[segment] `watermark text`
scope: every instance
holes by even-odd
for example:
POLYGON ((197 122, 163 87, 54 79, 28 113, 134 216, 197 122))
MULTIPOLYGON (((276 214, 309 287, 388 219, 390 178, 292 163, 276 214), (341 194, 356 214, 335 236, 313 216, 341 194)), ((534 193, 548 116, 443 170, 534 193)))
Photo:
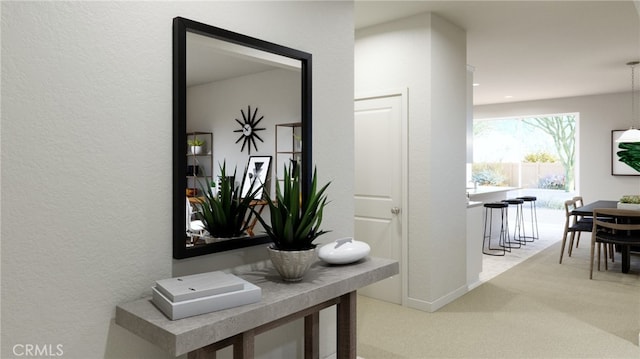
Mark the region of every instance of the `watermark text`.
POLYGON ((13 353, 16 357, 60 357, 64 355, 64 350, 62 344, 15 344, 12 349, 13 353))

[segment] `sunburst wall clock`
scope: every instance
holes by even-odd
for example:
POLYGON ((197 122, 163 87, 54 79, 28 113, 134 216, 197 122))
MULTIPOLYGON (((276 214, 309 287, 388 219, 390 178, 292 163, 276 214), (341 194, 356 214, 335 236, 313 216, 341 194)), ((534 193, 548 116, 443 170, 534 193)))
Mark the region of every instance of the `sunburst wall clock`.
POLYGON ((251 147, 252 143, 256 151, 258 151, 257 144, 255 140, 257 138, 260 142, 264 142, 262 138, 257 134, 257 131, 262 131, 266 128, 260 128, 256 127, 260 121, 265 117, 261 116, 256 120, 258 110, 257 106, 253 114, 249 105, 246 114, 241 108, 241 113, 243 118, 242 122, 236 118, 235 120, 241 127, 240 129, 232 131, 237 133, 241 133, 241 136, 237 139, 235 143, 242 141, 241 153, 246 147, 250 156, 251 152, 251 147))

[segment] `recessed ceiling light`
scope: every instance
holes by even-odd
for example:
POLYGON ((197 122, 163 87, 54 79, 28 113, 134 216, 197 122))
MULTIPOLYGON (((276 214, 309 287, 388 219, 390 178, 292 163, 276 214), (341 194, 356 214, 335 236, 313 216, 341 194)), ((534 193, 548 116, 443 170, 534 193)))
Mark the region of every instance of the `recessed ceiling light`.
POLYGON ((514 97, 511 95, 508 95, 504 96, 505 99, 509 99, 514 97))
POLYGON ((478 83, 473 83, 472 86, 475 87, 480 86, 480 84, 478 83))

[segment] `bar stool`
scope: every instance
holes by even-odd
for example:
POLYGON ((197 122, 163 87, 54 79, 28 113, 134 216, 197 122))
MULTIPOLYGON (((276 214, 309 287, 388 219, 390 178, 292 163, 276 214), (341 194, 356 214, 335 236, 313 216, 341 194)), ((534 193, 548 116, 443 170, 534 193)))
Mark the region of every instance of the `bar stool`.
POLYGON ((511 247, 514 248, 521 248, 521 245, 526 245, 526 238, 524 224, 523 210, 523 206, 524 200, 516 198, 503 200, 502 202, 515 206, 516 209, 515 214, 515 223, 514 230, 513 241, 508 244, 513 245, 517 245, 517 247, 511 247))
POLYGON ((532 242, 537 239, 539 239, 537 216, 536 204, 537 198, 536 196, 523 196, 521 197, 517 197, 517 199, 521 199, 525 202, 529 202, 531 223, 532 235, 530 236, 523 236, 525 242, 532 242), (527 240, 528 237, 531 240, 527 240))
POLYGON ((483 207, 485 208, 483 242, 483 254, 497 256, 504 256, 507 251, 511 252, 508 227, 508 203, 502 202, 494 202, 492 203, 484 203, 483 207), (500 248, 495 248, 491 247, 491 243, 493 222, 493 214, 494 210, 500 210, 500 220, 501 225, 498 244, 500 248), (489 230, 487 233, 487 221, 489 224, 489 230), (497 253, 489 251, 496 251, 494 250, 502 251, 497 253))

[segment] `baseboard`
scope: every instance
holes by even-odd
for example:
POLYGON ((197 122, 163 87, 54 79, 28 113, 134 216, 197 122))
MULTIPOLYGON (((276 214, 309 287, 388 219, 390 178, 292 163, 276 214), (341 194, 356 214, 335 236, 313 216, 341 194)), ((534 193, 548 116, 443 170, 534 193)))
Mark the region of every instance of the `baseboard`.
POLYGON ((467 287, 467 291, 470 291, 481 285, 483 282, 478 279, 472 283, 468 284, 467 287))
POLYGON ((407 300, 406 304, 408 307, 428 312, 434 312, 441 308, 447 304, 455 300, 468 292, 467 286, 465 285, 431 302, 409 297, 407 300))

